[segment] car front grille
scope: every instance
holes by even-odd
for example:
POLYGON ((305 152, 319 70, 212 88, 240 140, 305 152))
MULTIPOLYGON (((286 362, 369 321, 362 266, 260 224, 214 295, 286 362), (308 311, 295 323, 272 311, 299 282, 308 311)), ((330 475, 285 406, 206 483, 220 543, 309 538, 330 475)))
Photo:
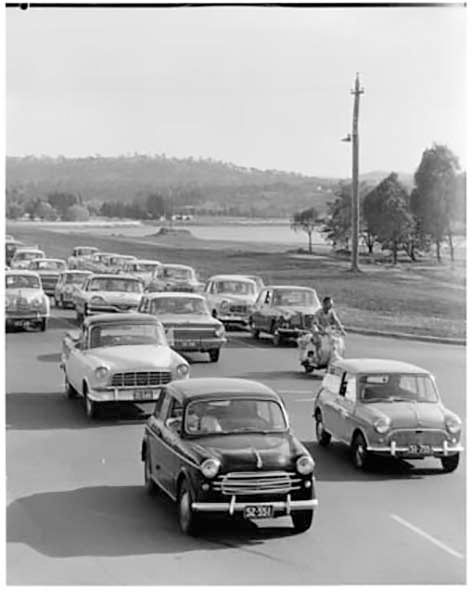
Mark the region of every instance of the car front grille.
POLYGON ((58 280, 58 276, 43 276, 45 275, 41 276, 41 280, 43 288, 48 288, 57 286, 56 285, 58 280))
POLYGON ((245 314, 248 312, 248 308, 247 305, 237 305, 231 304, 229 308, 230 312, 233 313, 245 314))
POLYGON ((216 479, 213 483, 213 489, 225 495, 256 495, 279 494, 286 494, 301 488, 301 479, 295 473, 279 472, 233 472, 222 476, 216 479))
POLYGON ((165 371, 143 371, 139 372, 131 372, 117 373, 112 376, 111 386, 116 387, 125 387, 158 386, 170 382, 172 378, 171 372, 165 371))
POLYGON ((210 327, 196 327, 194 328, 189 328, 181 329, 177 328, 173 330, 174 332, 174 339, 181 340, 194 340, 210 338, 215 338, 215 329, 210 327))
POLYGON ((413 444, 420 444, 438 447, 443 445, 444 440, 448 439, 447 434, 440 430, 423 430, 420 428, 417 429, 407 430, 396 430, 391 433, 389 437, 389 444, 394 440, 397 446, 407 446, 413 444))

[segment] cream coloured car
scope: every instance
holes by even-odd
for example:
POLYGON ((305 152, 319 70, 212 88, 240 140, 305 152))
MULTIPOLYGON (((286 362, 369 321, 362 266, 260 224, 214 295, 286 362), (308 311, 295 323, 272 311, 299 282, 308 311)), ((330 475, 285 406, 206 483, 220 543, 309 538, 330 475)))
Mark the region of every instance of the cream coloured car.
POLYGON ((27 270, 9 270, 5 272, 5 320, 6 328, 13 325, 32 326, 39 327, 41 331, 45 331, 47 326, 47 322, 50 312, 49 298, 44 292, 39 275, 35 272, 27 270))
POLYGON ((207 283, 204 290, 204 295, 206 298, 212 315, 226 325, 247 325, 255 303, 258 293, 257 285, 255 281, 243 275, 218 275, 210 278, 207 283))
POLYGON ((86 414, 90 418, 97 417, 102 405, 114 403, 149 403, 158 399, 163 385, 173 380, 186 379, 189 375, 189 364, 168 345, 162 324, 153 316, 145 314, 128 313, 124 314, 105 314, 87 318, 80 331, 69 331, 63 339, 61 366, 65 374, 65 385, 66 395, 70 398, 77 396, 83 396, 86 414))
POLYGON ((41 250, 36 247, 21 247, 16 250, 14 255, 10 263, 11 269, 27 269, 32 261, 36 259, 40 259, 45 258, 45 252, 41 250))

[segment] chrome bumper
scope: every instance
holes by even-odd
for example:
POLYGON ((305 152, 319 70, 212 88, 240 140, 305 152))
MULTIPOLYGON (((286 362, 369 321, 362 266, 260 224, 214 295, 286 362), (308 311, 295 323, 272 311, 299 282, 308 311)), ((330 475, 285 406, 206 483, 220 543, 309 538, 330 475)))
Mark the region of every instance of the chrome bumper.
POLYGON ((367 448, 368 452, 377 453, 388 454, 392 456, 400 455, 404 454, 421 456, 425 457, 430 456, 446 456, 458 453, 464 450, 463 446, 459 444, 451 446, 445 439, 442 446, 433 446, 429 447, 430 452, 425 452, 427 453, 411 451, 408 446, 397 446, 393 440, 389 446, 372 446, 368 445, 367 448))
POLYGON ((5 320, 8 321, 17 322, 38 321, 49 316, 46 312, 34 312, 30 311, 24 312, 13 312, 5 311, 5 320))
POLYGON ((237 511, 243 511, 246 506, 265 506, 270 505, 276 510, 285 512, 285 514, 290 515, 292 511, 313 510, 318 506, 318 499, 300 500, 291 500, 289 495, 285 501, 265 502, 235 502, 235 496, 232 497, 230 502, 192 502, 192 509, 201 512, 223 512, 232 515, 237 511))
POLYGON ((125 308, 121 308, 117 306, 109 305, 105 306, 95 306, 87 305, 87 315, 89 316, 97 314, 114 313, 127 313, 136 311, 139 305, 133 305, 129 307, 125 308))

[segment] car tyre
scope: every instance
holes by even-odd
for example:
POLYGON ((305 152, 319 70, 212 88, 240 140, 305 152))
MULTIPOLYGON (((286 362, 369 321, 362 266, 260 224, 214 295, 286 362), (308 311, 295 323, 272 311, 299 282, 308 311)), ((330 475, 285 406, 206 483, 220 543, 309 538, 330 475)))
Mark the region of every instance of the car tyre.
POLYGON ((151 460, 150 455, 148 451, 146 451, 144 463, 144 484, 146 493, 151 496, 157 494, 158 488, 155 482, 151 476, 151 460))
POLYGON ((182 532, 187 535, 194 536, 198 535, 200 528, 200 519, 196 512, 192 509, 191 505, 193 501, 193 496, 189 485, 187 481, 184 481, 179 491, 178 502, 178 510, 179 524, 182 532))
POLYGON ((78 325, 81 326, 83 323, 84 319, 84 315, 77 310, 76 315, 76 320, 78 325))
POLYGON ((41 332, 45 332, 47 328, 47 320, 46 318, 42 318, 39 323, 39 325, 38 325, 41 332))
POLYGON ((313 510, 302 510, 294 512, 291 516, 295 534, 296 533, 301 533, 307 531, 312 526, 314 513, 313 510))
POLYGON ((448 473, 455 471, 457 468, 459 463, 460 455, 458 452, 457 454, 455 454, 450 456, 446 456, 441 458, 441 463, 443 468, 443 472, 448 473))
POLYGON ((325 447, 329 445, 331 441, 332 435, 324 429, 324 425, 322 419, 321 413, 318 411, 315 417, 315 426, 316 438, 319 445, 325 447))
POLYGON ((274 346, 279 347, 282 343, 282 338, 280 334, 276 328, 274 326, 272 337, 272 342, 274 346))
POLYGON ((356 469, 365 471, 369 469, 370 466, 371 456, 367 449, 367 445, 365 439, 363 435, 358 433, 354 436, 351 447, 351 451, 353 463, 356 469))
POLYGON ((260 333, 259 329, 256 328, 254 320, 251 318, 249 321, 249 326, 250 332, 253 338, 255 339, 259 339, 260 333))
POLYGON ((71 399, 76 398, 77 396, 77 392, 74 388, 70 383, 66 375, 65 378, 65 394, 66 398, 71 399))
POLYGON ((86 417, 89 419, 97 419, 99 416, 99 404, 92 400, 88 396, 86 389, 84 392, 84 404, 86 417))
POLYGON ((208 351, 209 354, 210 360, 212 362, 218 362, 220 355, 220 349, 218 348, 214 348, 214 349, 208 351))

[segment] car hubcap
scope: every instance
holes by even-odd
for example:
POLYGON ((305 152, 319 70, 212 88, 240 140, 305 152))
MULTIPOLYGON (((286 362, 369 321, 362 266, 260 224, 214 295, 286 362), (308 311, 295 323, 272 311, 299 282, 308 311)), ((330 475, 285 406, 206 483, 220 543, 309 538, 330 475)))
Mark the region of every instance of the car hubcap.
POLYGON ((92 404, 88 397, 86 395, 85 400, 86 412, 87 416, 91 417, 92 413, 92 404))
POLYGON ((317 436, 318 440, 321 440, 323 434, 324 428, 323 430, 323 425, 320 419, 317 424, 317 436))
POLYGON ((190 498, 189 494, 186 490, 181 497, 180 504, 180 521, 183 532, 187 531, 190 521, 190 498))
POLYGON ((358 444, 356 448, 355 455, 356 464, 359 468, 363 466, 365 453, 364 448, 362 444, 358 444))

